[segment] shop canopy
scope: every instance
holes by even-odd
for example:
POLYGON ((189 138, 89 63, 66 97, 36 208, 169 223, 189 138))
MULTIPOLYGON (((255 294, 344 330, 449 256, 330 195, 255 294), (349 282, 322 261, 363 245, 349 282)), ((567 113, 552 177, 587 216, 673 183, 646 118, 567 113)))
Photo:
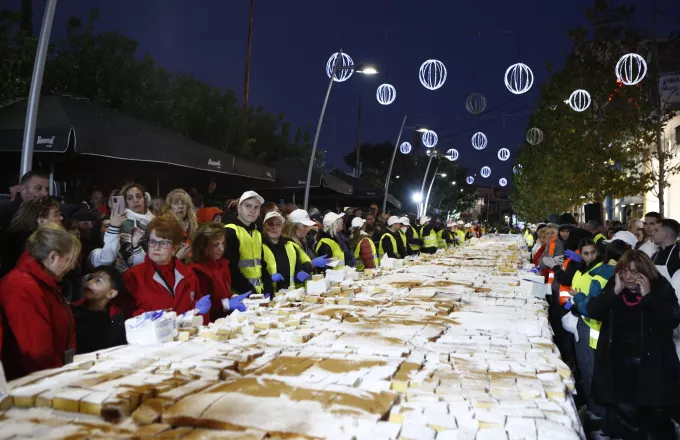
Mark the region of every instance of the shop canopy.
MULTIPOLYGON (((361 199, 382 200, 384 193, 384 188, 381 188, 365 180, 359 179, 344 173, 339 170, 333 170, 330 174, 350 184, 353 188, 352 199, 361 199)), ((399 209, 401 209, 401 202, 388 193, 387 202, 399 209)))
MULTIPOLYGON (((291 158, 292 159, 283 159, 271 164, 276 170, 276 175, 275 184, 261 189, 279 189, 297 191, 305 189, 307 179, 308 165, 303 160, 291 158)), ((332 194, 352 195, 354 190, 351 184, 331 174, 315 168, 312 173, 310 188, 315 189, 316 194, 322 192, 332 194)))

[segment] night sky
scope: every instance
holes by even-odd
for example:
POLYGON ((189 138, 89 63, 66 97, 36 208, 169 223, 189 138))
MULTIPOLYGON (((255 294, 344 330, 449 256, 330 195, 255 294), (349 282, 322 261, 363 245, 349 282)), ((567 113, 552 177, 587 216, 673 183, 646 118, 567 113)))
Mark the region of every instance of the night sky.
MULTIPOLYGON (((329 56, 341 47, 357 62, 373 62, 381 72, 375 76, 353 75, 347 82, 334 84, 318 147, 327 150, 328 163, 348 170, 341 158, 356 145, 358 101, 363 96, 362 142, 394 141, 405 111, 410 115, 407 125, 425 124, 439 133, 439 149, 456 148, 460 154, 459 162, 476 174, 484 164, 492 168, 491 178, 479 182, 497 184, 499 177, 512 177, 512 159, 503 163, 495 157, 499 148, 506 147, 514 153, 524 138, 526 121, 539 95, 539 86, 547 78, 546 60, 559 67, 570 48, 567 30, 586 21, 585 11, 593 0, 535 0, 462 2, 450 0, 352 0, 338 1, 288 0, 255 0, 250 93, 250 105, 260 105, 272 113, 283 112, 294 127, 310 125, 313 136, 328 80, 324 67, 329 56), (516 97, 505 88, 503 76, 507 66, 520 61, 532 67, 536 80, 531 92, 516 97), (423 88, 417 78, 420 64, 431 57, 443 61, 449 71, 445 85, 435 92, 423 88), (464 109, 465 98, 472 92, 484 93, 488 102, 487 113, 475 118, 464 109), (384 81, 396 86, 397 99, 390 107, 377 104, 374 91, 384 81), (484 151, 473 150, 469 139, 477 131, 484 131, 490 143, 484 151)), ((189 73, 214 86, 233 89, 242 100, 249 5, 249 0, 211 0, 189 1, 163 0, 59 0, 52 39, 64 36, 68 16, 76 15, 85 18, 90 7, 101 9, 97 31, 115 30, 139 42, 139 57, 147 53, 173 73, 189 73)), ((660 17, 660 31, 667 31, 680 14, 680 1, 658 0, 660 10, 670 13, 660 17)), ((652 28, 652 0, 637 0, 636 24, 652 28)), ((39 30, 45 1, 34 1, 35 31, 39 30)), ((1 0, 2 8, 19 9, 19 0, 1 0)), ((625 2, 615 0, 614 7, 625 2)))

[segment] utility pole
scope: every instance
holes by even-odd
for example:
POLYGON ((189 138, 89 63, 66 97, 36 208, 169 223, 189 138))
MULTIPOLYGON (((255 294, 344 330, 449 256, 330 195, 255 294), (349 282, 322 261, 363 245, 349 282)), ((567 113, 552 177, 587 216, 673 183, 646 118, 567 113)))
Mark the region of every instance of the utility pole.
POLYGON ((362 102, 362 98, 360 94, 359 98, 358 113, 357 130, 356 153, 356 159, 355 176, 357 179, 360 178, 360 158, 361 136, 361 124, 362 102))
POLYGON ((246 64, 245 69, 244 92, 244 121, 247 128, 248 110, 249 79, 250 71, 251 54, 252 40, 253 16, 254 8, 254 0, 250 0, 249 26, 248 30, 247 47, 246 64))

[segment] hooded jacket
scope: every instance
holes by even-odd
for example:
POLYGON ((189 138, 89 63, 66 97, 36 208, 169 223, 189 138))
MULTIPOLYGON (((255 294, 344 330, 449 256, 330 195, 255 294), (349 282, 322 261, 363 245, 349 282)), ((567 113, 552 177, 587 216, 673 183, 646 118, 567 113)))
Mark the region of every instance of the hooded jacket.
POLYGON ((226 316, 227 312, 224 307, 222 300, 232 298, 231 287, 232 279, 228 260, 223 258, 216 261, 210 261, 194 263, 190 266, 193 270, 198 280, 199 288, 201 295, 209 294, 211 298, 211 306, 209 314, 204 315, 204 323, 205 325, 222 317, 226 316))

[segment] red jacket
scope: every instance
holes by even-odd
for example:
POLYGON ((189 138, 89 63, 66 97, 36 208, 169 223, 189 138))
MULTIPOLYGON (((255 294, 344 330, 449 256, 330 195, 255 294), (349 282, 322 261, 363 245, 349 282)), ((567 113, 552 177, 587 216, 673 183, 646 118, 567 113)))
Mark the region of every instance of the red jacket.
POLYGON ((57 285, 57 280, 48 274, 38 262, 28 253, 24 253, 19 260, 16 267, 0 281, 0 299, 5 325, 5 338, 2 357, 8 380, 24 376, 36 371, 64 366, 64 351, 76 348, 76 326, 70 308, 57 285))
POLYGON ((223 258, 217 261, 209 262, 193 263, 190 267, 194 270, 199 282, 199 290, 202 295, 211 294, 211 308, 209 314, 204 315, 204 323, 206 324, 222 317, 227 316, 221 300, 231 298, 231 278, 228 260, 223 258))
POLYGON ((135 306, 131 316, 136 316, 145 312, 164 309, 171 309, 179 315, 195 308, 196 301, 201 297, 197 278, 192 269, 173 256, 175 272, 174 296, 157 273, 153 263, 147 256, 144 262, 125 272, 123 276, 126 287, 135 300, 135 306))

